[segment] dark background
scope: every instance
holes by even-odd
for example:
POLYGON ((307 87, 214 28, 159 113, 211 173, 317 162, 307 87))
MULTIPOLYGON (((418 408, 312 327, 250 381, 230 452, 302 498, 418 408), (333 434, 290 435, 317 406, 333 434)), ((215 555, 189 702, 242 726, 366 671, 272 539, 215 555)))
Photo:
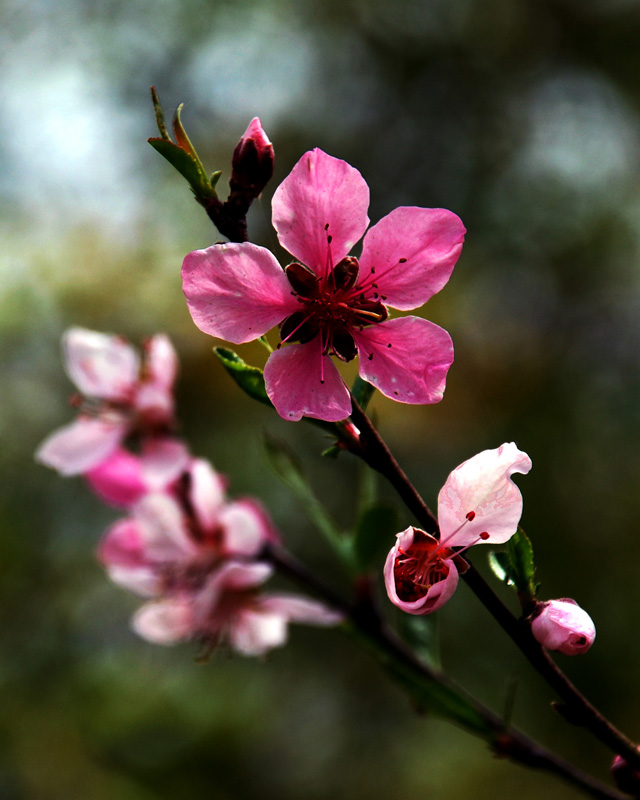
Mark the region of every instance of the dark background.
MULTIPOLYGON (((92 555, 100 534, 118 513, 102 507, 83 486, 34 464, 32 454, 47 433, 72 418, 59 350, 60 333, 73 324, 122 334, 137 342, 158 330, 170 333, 183 361, 178 391, 183 429, 193 449, 230 477, 232 495, 254 494, 269 507, 289 546, 329 580, 340 580, 336 562, 290 496, 269 471, 260 442, 263 430, 287 439, 300 454, 317 491, 343 526, 351 524, 358 476, 353 459, 322 460, 323 435, 305 424, 286 423, 238 393, 210 352, 213 341, 194 328, 181 295, 179 269, 185 253, 215 242, 216 233, 178 175, 144 141, 156 133, 148 89, 154 83, 168 112, 184 100, 183 120, 208 169, 228 169, 231 151, 252 116, 259 115, 276 148, 276 176, 249 219, 253 241, 273 246, 268 200, 303 151, 316 145, 356 166, 371 186, 373 222, 398 205, 441 206, 458 212, 468 227, 467 243, 450 283, 422 312, 451 331, 457 355, 441 405, 408 408, 377 397, 373 405, 380 429, 430 504, 452 467, 479 451, 513 439, 533 459, 533 471, 519 480, 525 499, 523 524, 534 542, 544 597, 574 596, 597 622, 598 638, 588 657, 559 660, 581 687, 632 737, 640 738, 639 469, 639 278, 640 4, 635 0, 339 0, 222 2, 7 0, 0 11, 0 349, 2 360, 0 520, 0 796, 9 800, 168 800, 172 798, 417 798, 578 797, 574 790, 490 756, 483 743, 437 719, 420 718, 369 658, 339 632, 294 628, 289 646, 260 662, 218 652, 207 665, 195 664, 196 647, 158 648, 134 638, 127 621, 139 601, 108 583, 92 555)), ((525 731, 604 778, 611 755, 550 711, 548 691, 464 586, 439 616, 444 666, 497 712, 504 708, 512 681, 518 683, 514 719, 525 731)), ((245 358, 264 359, 259 348, 246 347, 245 358)), ((474 562, 484 570, 487 552, 478 548, 474 562)))

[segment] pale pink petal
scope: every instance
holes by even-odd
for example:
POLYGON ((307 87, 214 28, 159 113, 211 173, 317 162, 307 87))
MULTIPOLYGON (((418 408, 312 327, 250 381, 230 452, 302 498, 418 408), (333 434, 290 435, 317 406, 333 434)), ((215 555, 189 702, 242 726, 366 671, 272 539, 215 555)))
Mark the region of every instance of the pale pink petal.
POLYGON ((329 356, 323 356, 320 336, 316 336, 310 343, 289 345, 275 351, 269 356, 264 373, 266 390, 268 395, 280 416, 287 420, 298 421, 304 416, 330 421, 344 420, 351 412, 351 405, 349 393, 340 374, 329 356))
POLYGON ((385 305, 404 310, 414 309, 424 304, 446 284, 461 252, 465 229, 460 219, 453 213, 444 209, 432 209, 413 207, 399 207, 383 218, 366 233, 360 263, 360 283, 369 273, 376 284, 378 293, 384 297, 385 305))
POLYGON ((172 598, 165 600, 146 604, 139 609, 131 620, 132 628, 137 634, 151 643, 169 645, 190 639, 195 633, 193 626, 192 606, 188 599, 172 598))
POLYGON ((145 382, 138 385, 135 395, 132 400, 133 405, 144 423, 148 426, 166 426, 170 424, 174 415, 174 400, 172 391, 154 383, 145 382))
POLYGON ((190 460, 190 455, 185 443, 177 439, 160 437, 162 438, 146 438, 140 460, 144 482, 148 492, 161 492, 166 490, 187 470, 190 460))
POLYGON ((167 495, 163 494, 152 494, 144 497, 136 506, 134 510, 134 515, 139 524, 140 533, 144 541, 145 557, 148 562, 155 563, 183 561, 195 557, 198 553, 198 548, 195 542, 189 536, 181 509, 177 502, 167 495))
POLYGON ((282 246, 319 275, 324 274, 328 265, 328 236, 332 237, 330 248, 334 266, 347 255, 353 246, 363 235, 368 225, 369 190, 365 180, 359 172, 344 161, 332 157, 317 148, 304 154, 275 192, 272 201, 272 220, 282 246))
POLYGON ((190 499, 199 522, 206 531, 211 531, 218 523, 218 517, 224 501, 225 481, 205 459, 195 459, 192 463, 189 470, 191 480, 190 499))
POLYGON ((585 611, 571 598, 558 599, 538 604, 542 608, 532 621, 531 626, 532 632, 537 641, 547 649, 561 652, 567 655, 575 655, 585 653, 594 642, 596 634, 595 626, 589 614, 585 611))
POLYGON ((271 577, 273 573, 273 567, 269 564, 261 562, 241 562, 227 561, 209 581, 218 584, 222 590, 242 591, 259 586, 271 577))
POLYGON ((66 370, 69 376, 84 395, 110 400, 128 401, 138 380, 140 363, 138 355, 132 346, 121 337, 104 334, 80 328, 71 328, 63 335, 63 349, 66 370))
POLYGON ((143 471, 141 459, 122 448, 118 449, 84 475, 91 488, 102 500, 115 506, 128 508, 143 497, 148 490, 143 471))
POLYGON ((98 558, 104 566, 121 566, 130 568, 148 566, 143 535, 138 522, 131 518, 126 518, 117 522, 108 529, 100 542, 97 553, 98 558))
POLYGON ((143 597, 151 597, 156 596, 161 593, 163 586, 162 580, 158 574, 153 568, 148 566, 138 567, 131 567, 116 565, 109 565, 107 568, 107 573, 111 581, 120 587, 132 592, 143 597))
POLYGON ((183 289, 191 315, 196 325, 205 333, 236 343, 248 342, 260 337, 298 308, 301 304, 292 294, 292 287, 274 256, 267 249, 248 243, 216 244, 205 250, 194 251, 186 256, 182 267, 183 289))
POLYGON ((218 521, 223 531, 223 549, 226 556, 245 556, 249 557, 257 555, 266 543, 277 541, 277 535, 265 514, 255 502, 247 500, 241 500, 226 504, 221 510, 218 521))
POLYGON ((331 626, 339 624, 344 620, 344 614, 328 607, 322 603, 299 596, 283 594, 279 595, 266 595, 258 599, 259 609, 280 615, 290 622, 321 626, 331 626))
POLYGON ((494 544, 504 543, 515 533, 522 513, 522 497, 520 491, 510 478, 513 473, 527 474, 532 467, 530 458, 512 442, 504 444, 497 449, 485 450, 457 467, 449 476, 438 497, 438 517, 442 542, 450 546, 463 546, 484 542, 494 544), (489 535, 479 538, 484 532, 489 535))
POLYGON ((161 334, 157 334, 150 339, 145 347, 146 361, 145 365, 151 382, 170 391, 175 382, 179 364, 176 352, 168 336, 161 334))
POLYGON ((250 608, 240 610, 233 620, 228 631, 229 642, 234 650, 248 656, 255 656, 263 654, 269 650, 284 645, 287 638, 287 620, 278 614, 250 608))
POLYGON ((443 559, 442 563, 448 567, 448 573, 446 577, 431 586, 423 596, 413 601, 402 600, 398 595, 395 578, 395 562, 401 550, 406 552, 411 546, 414 536, 414 529, 410 527, 396 535, 396 543, 387 556, 384 567, 384 577, 387 594, 391 602, 406 613, 417 615, 426 615, 434 612, 446 604, 457 588, 459 577, 454 562, 450 559, 443 559))
POLYGON ((37 461, 56 470, 66 476, 84 473, 101 463, 117 448, 126 433, 127 425, 123 419, 99 419, 81 416, 76 421, 52 433, 40 446, 35 455, 37 461))
POLYGON ((448 332, 433 323, 418 317, 409 316, 386 321, 353 333, 359 352, 359 372, 362 378, 369 382, 390 398, 404 403, 427 404, 439 402, 444 392, 447 372, 453 360, 453 345, 448 332))

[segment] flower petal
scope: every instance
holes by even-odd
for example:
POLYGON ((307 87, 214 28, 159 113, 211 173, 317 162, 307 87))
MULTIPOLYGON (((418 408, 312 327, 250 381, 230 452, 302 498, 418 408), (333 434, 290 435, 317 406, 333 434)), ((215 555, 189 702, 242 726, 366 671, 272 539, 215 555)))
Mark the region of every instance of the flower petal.
POLYGON ((146 366, 151 382, 170 391, 175 381, 179 365, 177 354, 168 336, 164 334, 157 334, 150 339, 145 346, 146 366))
POLYGON ((120 566, 132 568, 136 567, 147 566, 143 536, 137 521, 131 518, 125 518, 112 525, 107 531, 100 542, 97 553, 98 559, 105 567, 120 566))
POLYGON ((384 296, 386 305, 403 310, 414 309, 424 304, 446 284, 461 251, 466 230, 458 216, 444 209, 431 209, 415 207, 398 207, 367 231, 364 239, 360 267, 361 282, 374 268, 378 292, 384 296))
POLYGON ((147 485, 143 473, 142 462, 139 456, 132 454, 120 447, 107 458, 86 473, 85 477, 92 490, 105 502, 120 507, 128 508, 143 497, 147 490, 147 485))
POLYGON ((132 618, 131 625, 134 631, 141 637, 152 643, 158 644, 169 645, 190 639, 195 633, 193 626, 192 604, 188 599, 172 598, 143 605, 132 618))
POLYGON ((191 315, 196 325, 205 333, 236 343, 248 342, 260 337, 298 308, 300 303, 292 294, 292 287, 274 256, 267 249, 248 243, 219 244, 187 254, 182 269, 183 289, 191 315))
POLYGON ((190 500, 199 523, 205 531, 211 531, 218 525, 218 516, 224 502, 225 486, 225 480, 213 468, 209 462, 203 459, 195 459, 190 466, 189 472, 191 481, 190 492, 190 500))
POLYGON ((417 615, 426 615, 434 612, 446 604, 454 593, 458 585, 459 575, 452 559, 443 559, 441 563, 448 567, 448 573, 445 578, 430 586, 423 596, 413 601, 405 601, 400 598, 397 592, 395 576, 395 563, 397 558, 401 553, 409 550, 414 538, 414 527, 409 527, 403 531, 397 534, 395 546, 390 550, 384 565, 384 577, 387 594, 391 602, 406 613, 417 615))
POLYGON ((82 393, 88 396, 111 400, 129 401, 138 379, 140 363, 138 355, 132 346, 122 338, 75 327, 66 331, 63 337, 63 348, 66 372, 82 393))
POLYGON ((485 542, 493 544, 504 543, 515 533, 522 513, 522 495, 511 479, 513 472, 527 474, 532 466, 529 455, 519 450, 512 441, 494 449, 483 451, 457 467, 449 476, 438 497, 438 518, 441 534, 441 541, 451 548, 485 542), (481 533, 487 533, 488 537, 479 538, 481 533))
POLYGON ((64 476, 70 476, 84 473, 101 463, 116 449, 126 433, 127 426, 123 419, 106 420, 81 416, 72 423, 53 432, 40 446, 35 455, 36 460, 56 470, 64 476))
POLYGON ((328 252, 327 237, 331 236, 331 252, 334 266, 347 255, 353 246, 362 236, 368 225, 369 187, 360 172, 344 161, 330 156, 317 148, 304 154, 275 192, 272 201, 272 221, 282 246, 319 275, 325 274, 328 266, 328 252))
POLYGON ((266 390, 268 395, 281 417, 288 420, 298 421, 304 416, 330 421, 344 420, 351 412, 351 405, 349 393, 340 374, 329 356, 323 356, 320 336, 316 336, 312 341, 305 344, 288 345, 272 353, 269 357, 264 372, 266 390))
POLYGON ((449 334, 443 329, 431 322, 418 317, 408 316, 387 321, 353 333, 359 352, 359 372, 362 378, 374 385, 386 396, 400 402, 418 404, 429 404, 439 402, 443 396, 447 372, 453 361, 453 346, 449 334))
POLYGON ((556 650, 567 655, 575 655, 585 653, 594 642, 596 634, 595 626, 589 614, 585 611, 571 598, 558 599, 539 604, 541 608, 531 623, 532 632, 537 641, 549 650, 556 650))
POLYGON ((174 562, 181 562, 197 555, 198 548, 195 542, 189 537, 180 507, 177 502, 167 495, 161 494, 151 494, 145 496, 137 505, 134 510, 134 515, 139 524, 139 529, 144 543, 145 559, 151 563, 174 562))
POLYGON ((287 619, 277 614, 250 608, 241 609, 229 626, 228 633, 229 642, 233 649, 247 656, 255 656, 263 654, 272 648, 284 645, 287 639, 287 619))
POLYGON ((262 596, 258 602, 261 609, 281 615, 290 622, 322 626, 331 626, 339 624, 344 620, 344 615, 340 612, 330 608, 320 602, 299 596, 284 594, 262 596))
POLYGON ((263 510, 254 502, 250 500, 239 500, 225 505, 219 516, 219 523, 223 531, 223 548, 226 556, 256 556, 267 542, 273 542, 278 541, 278 537, 263 510))

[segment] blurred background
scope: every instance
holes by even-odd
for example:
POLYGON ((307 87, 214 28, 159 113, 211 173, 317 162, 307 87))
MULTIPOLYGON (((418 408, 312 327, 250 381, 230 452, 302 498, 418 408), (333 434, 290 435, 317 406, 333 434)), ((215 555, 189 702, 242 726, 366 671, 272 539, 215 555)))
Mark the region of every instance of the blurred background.
MULTIPOLYGON (((558 658, 572 677, 631 737, 640 738, 639 478, 640 420, 640 2, 636 0, 225 0, 95 0, 5 0, 0 10, 0 346, 3 374, 0 414, 0 642, 0 797, 10 800, 163 800, 171 798, 429 798, 579 797, 554 779, 490 757, 483 743, 437 719, 419 717, 371 659, 339 632, 294 628, 289 645, 259 662, 219 652, 205 665, 195 663, 197 647, 159 648, 134 638, 127 621, 139 601, 108 583, 93 556, 101 532, 119 516, 90 495, 80 480, 64 480, 32 460, 44 435, 73 418, 58 345, 62 331, 72 324, 121 334, 136 342, 158 331, 169 332, 180 354, 179 409, 191 448, 229 476, 231 495, 256 494, 269 508, 290 547, 329 581, 341 581, 339 568, 292 498, 268 469, 260 439, 265 430, 288 441, 300 455, 315 488, 342 526, 350 526, 359 474, 353 458, 321 459, 327 441, 311 425, 286 423, 241 395, 211 354, 212 341, 193 326, 182 297, 179 273, 184 254, 215 242, 217 233, 179 175, 144 141, 156 133, 148 86, 156 85, 167 114, 184 101, 183 121, 209 171, 222 168, 225 186, 231 152, 252 116, 259 115, 276 149, 276 176, 249 217, 251 239, 271 247, 270 194, 305 150, 317 146, 355 165, 371 185, 373 222, 398 205, 446 207, 460 214, 468 229, 467 242, 449 285, 422 312, 451 332, 457 350, 444 402, 412 409, 377 397, 372 406, 380 428, 417 487, 432 505, 450 469, 482 449, 513 440, 533 458, 533 472, 519 480, 525 499, 523 523, 534 543, 544 598, 573 596, 597 622, 598 638, 587 658, 558 658)), ((464 585, 439 616, 444 667, 498 713, 506 706, 509 683, 517 684, 514 719, 526 732, 605 779, 611 755, 549 709, 552 697, 464 585)), ((263 352, 248 347, 241 354, 259 364, 263 352)), ((471 559, 485 571, 486 551, 471 559)), ((401 528, 413 522, 398 506, 401 528)))

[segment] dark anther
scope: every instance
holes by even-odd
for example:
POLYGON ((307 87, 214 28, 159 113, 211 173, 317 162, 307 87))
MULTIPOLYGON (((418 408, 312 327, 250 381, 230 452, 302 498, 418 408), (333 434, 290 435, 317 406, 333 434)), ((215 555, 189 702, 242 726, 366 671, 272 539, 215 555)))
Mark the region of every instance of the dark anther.
POLYGON ((349 256, 341 260, 335 267, 333 273, 333 280, 336 289, 351 289, 356 283, 358 278, 359 268, 359 264, 357 258, 349 256))
POLYGON ((285 273, 296 294, 306 298, 313 297, 317 290, 318 278, 309 268, 297 262, 294 262, 285 268, 285 273))
POLYGON ((280 324, 280 334, 282 341, 295 341, 303 343, 311 341, 316 335, 319 329, 317 321, 313 318, 308 318, 306 311, 300 311, 290 315, 280 324))
POLYGON ((347 362, 353 360, 357 354, 357 349, 352 335, 345 329, 340 329, 334 330, 332 339, 333 351, 340 360, 347 362))
POLYGON ((400 258, 399 261, 399 263, 404 263, 408 260, 405 258, 400 258))

